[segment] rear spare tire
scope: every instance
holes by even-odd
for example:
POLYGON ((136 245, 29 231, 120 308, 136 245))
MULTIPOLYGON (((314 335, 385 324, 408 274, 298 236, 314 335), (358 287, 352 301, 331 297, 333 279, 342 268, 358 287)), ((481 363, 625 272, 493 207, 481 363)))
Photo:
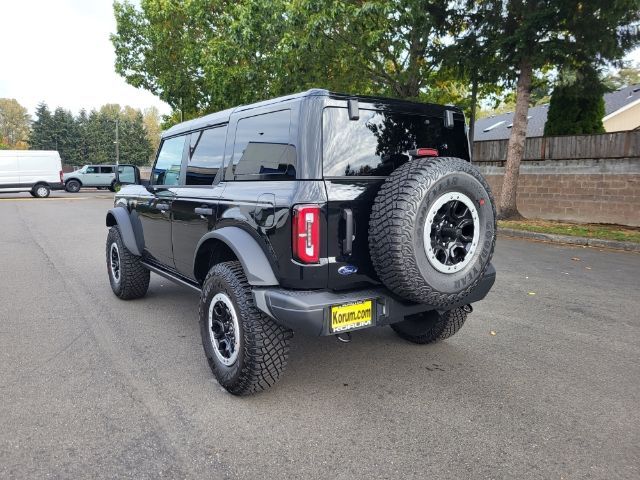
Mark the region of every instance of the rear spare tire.
POLYGON ((409 300, 439 306, 445 306, 461 301, 475 288, 489 264, 494 250, 496 226, 496 213, 489 186, 476 168, 463 159, 442 157, 435 159, 416 159, 405 164, 393 172, 382 185, 373 205, 369 229, 369 246, 374 267, 381 281, 393 292, 409 300))

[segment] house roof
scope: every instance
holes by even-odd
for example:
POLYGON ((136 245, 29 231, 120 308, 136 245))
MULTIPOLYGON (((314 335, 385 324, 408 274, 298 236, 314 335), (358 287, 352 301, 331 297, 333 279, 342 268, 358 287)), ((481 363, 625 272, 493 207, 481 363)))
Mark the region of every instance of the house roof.
MULTIPOLYGON (((514 112, 509 112, 503 114, 491 116, 478 120, 475 124, 474 137, 474 141, 507 139, 510 135, 514 112)), ((628 87, 624 87, 610 93, 604 94, 605 108, 605 116, 607 116, 639 100, 640 100, 640 84, 636 84, 628 87)), ((528 112, 529 120, 527 130, 527 137, 543 136, 544 126, 546 122, 549 104, 546 104, 530 108, 528 112)))

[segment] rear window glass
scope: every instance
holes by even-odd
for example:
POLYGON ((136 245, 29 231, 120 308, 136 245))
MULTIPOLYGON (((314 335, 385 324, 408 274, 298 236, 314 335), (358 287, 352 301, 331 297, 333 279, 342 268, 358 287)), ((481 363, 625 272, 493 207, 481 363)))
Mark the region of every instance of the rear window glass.
POLYGON ((285 110, 242 119, 238 123, 236 132, 232 166, 234 179, 239 180, 284 180, 295 179, 296 173, 296 153, 295 148, 290 142, 290 132, 291 114, 290 110, 285 110))
POLYGON ((329 107, 323 111, 323 168, 325 176, 386 176, 410 159, 407 151, 422 147, 438 148, 437 140, 441 138, 443 126, 441 119, 432 119, 421 115, 360 109, 359 120, 349 120, 347 108, 329 107))

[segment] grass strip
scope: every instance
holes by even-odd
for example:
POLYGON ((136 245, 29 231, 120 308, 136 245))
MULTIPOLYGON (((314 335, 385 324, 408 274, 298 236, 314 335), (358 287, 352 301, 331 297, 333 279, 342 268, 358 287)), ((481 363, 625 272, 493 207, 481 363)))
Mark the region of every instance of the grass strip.
POLYGON ((543 220, 506 220, 498 221, 498 227, 542 233, 564 235, 600 239, 640 243, 640 228, 615 225, 591 224, 577 224, 543 220))

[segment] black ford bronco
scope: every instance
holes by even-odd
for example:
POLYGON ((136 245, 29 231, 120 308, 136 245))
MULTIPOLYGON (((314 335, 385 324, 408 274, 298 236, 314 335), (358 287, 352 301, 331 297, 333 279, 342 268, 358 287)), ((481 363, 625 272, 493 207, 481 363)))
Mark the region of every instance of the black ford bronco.
POLYGON ((200 293, 199 313, 203 346, 210 366, 220 384, 233 394, 249 394, 270 387, 284 371, 293 331, 313 335, 339 335, 343 340, 353 330, 389 324, 404 340, 424 344, 447 338, 461 327, 471 309, 470 304, 484 298, 495 281, 495 270, 490 263, 495 244, 496 216, 490 188, 471 163, 464 117, 459 108, 371 97, 344 95, 316 89, 305 92, 219 112, 174 126, 164 133, 148 185, 127 185, 115 196, 115 206, 107 214, 106 264, 112 290, 121 300, 145 296, 152 271, 200 293))

